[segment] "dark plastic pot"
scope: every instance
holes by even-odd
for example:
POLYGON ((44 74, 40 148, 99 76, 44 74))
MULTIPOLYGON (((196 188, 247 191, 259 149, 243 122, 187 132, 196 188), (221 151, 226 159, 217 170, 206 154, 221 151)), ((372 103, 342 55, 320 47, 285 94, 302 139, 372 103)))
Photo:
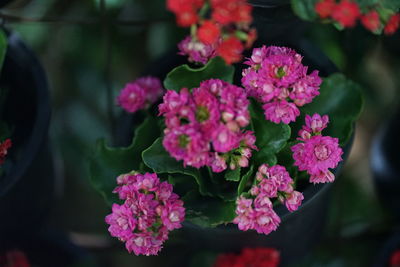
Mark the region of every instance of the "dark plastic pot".
POLYGON ((45 215, 49 209, 53 195, 53 165, 47 142, 47 134, 50 116, 49 96, 46 76, 42 67, 32 51, 26 47, 17 34, 7 31, 8 39, 8 48, 0 78, 0 86, 9 90, 1 119, 13 128, 12 137, 13 145, 9 152, 4 169, 4 174, 0 178, 0 213, 2 217, 0 224, 0 247, 19 239, 24 240, 27 235, 33 234, 40 226, 45 215))
POLYGON ((400 169, 400 159, 398 151, 400 150, 400 126, 399 122, 400 110, 399 108, 396 113, 388 120, 384 124, 380 129, 374 139, 371 151, 371 167, 373 174, 374 181, 377 194, 384 207, 390 211, 396 221, 400 223, 400 175, 399 177, 400 169))

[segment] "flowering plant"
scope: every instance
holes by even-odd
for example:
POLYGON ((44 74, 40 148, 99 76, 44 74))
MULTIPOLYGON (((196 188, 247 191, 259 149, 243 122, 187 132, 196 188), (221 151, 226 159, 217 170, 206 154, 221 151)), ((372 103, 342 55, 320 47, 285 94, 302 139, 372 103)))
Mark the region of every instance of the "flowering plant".
POLYGON ((90 163, 91 180, 112 207, 112 213, 105 218, 111 235, 124 242, 127 250, 136 254, 153 255, 159 252, 170 231, 181 227, 184 220, 205 227, 214 227, 222 224, 233 223, 242 231, 253 230, 266 235, 280 227, 281 219, 274 209, 277 205, 284 204, 289 212, 296 212, 304 199, 300 189, 310 184, 331 182, 335 179, 334 170, 342 159, 342 147, 347 144, 352 134, 353 126, 361 111, 362 101, 357 85, 338 73, 322 79, 317 69, 311 71, 303 63, 303 57, 293 49, 274 46, 254 48, 250 57, 245 59, 241 81, 233 85, 234 66, 229 63, 240 61, 242 51, 235 46, 222 48, 224 42, 235 39, 237 43, 253 38, 255 32, 249 28, 251 7, 247 6, 246 1, 216 0, 209 1, 197 0, 190 1, 168 0, 168 6, 177 16, 178 25, 192 27, 191 35, 181 43, 181 53, 189 57, 189 62, 196 62, 202 66, 185 64, 177 67, 168 73, 162 85, 156 77, 144 77, 127 84, 116 101, 127 113, 141 113, 144 118, 136 127, 131 146, 121 148, 108 147, 103 139, 99 141, 90 163), (233 20, 225 21, 219 16, 227 13, 233 20), (248 13, 238 15, 239 10, 248 13))
POLYGON ((300 18, 311 21, 319 19, 326 23, 332 23, 339 29, 355 27, 358 21, 368 30, 376 34, 392 35, 399 29, 400 23, 400 15, 399 11, 400 7, 400 2, 396 0, 387 0, 383 1, 375 0, 371 1, 355 0, 291 0, 294 11, 300 18))

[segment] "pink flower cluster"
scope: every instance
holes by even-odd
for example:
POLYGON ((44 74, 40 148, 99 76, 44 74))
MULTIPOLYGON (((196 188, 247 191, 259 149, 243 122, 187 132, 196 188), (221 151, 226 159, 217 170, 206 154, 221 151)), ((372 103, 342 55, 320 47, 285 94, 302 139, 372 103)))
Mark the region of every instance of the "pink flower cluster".
POLYGON ((279 217, 273 209, 272 198, 277 198, 286 205, 287 209, 292 212, 298 209, 304 198, 301 192, 293 190, 293 181, 289 174, 283 166, 277 165, 270 167, 265 164, 260 166, 256 175, 256 183, 250 190, 250 194, 253 198, 247 198, 241 195, 237 200, 236 217, 233 222, 238 225, 238 229, 245 231, 252 229, 256 230, 259 233, 268 234, 277 229, 281 221, 279 217))
POLYGON ((308 68, 302 64, 302 56, 289 48, 272 46, 268 47, 254 48, 251 58, 244 63, 251 67, 243 70, 242 84, 246 88, 248 95, 253 97, 262 103, 266 119, 276 123, 284 122, 286 125, 295 120, 301 114, 298 108, 308 103, 312 102, 313 98, 319 94, 319 88, 322 81, 318 75, 318 71, 313 71, 311 74, 307 75, 308 68))
POLYGON ((153 104, 162 96, 163 92, 163 88, 159 79, 155 77, 147 76, 148 77, 143 77, 136 80, 127 84, 121 91, 117 99, 117 103, 126 111, 130 113, 134 113, 138 110, 146 108, 153 104))
POLYGON ((207 44, 194 39, 190 36, 187 36, 186 38, 181 41, 178 45, 178 47, 180 51, 178 54, 186 56, 188 56, 188 60, 191 62, 196 62, 200 63, 205 64, 212 58, 213 58, 217 55, 216 50, 216 48, 214 44, 207 44))
POLYGON ((159 107, 160 115, 164 115, 166 126, 163 145, 172 157, 178 160, 183 160, 185 166, 192 166, 198 168, 205 166, 210 166, 214 172, 221 172, 227 168, 234 169, 238 167, 247 167, 252 153, 252 149, 256 149, 254 132, 242 130, 249 124, 248 100, 244 89, 217 79, 203 81, 198 88, 194 88, 191 93, 184 87, 179 93, 175 91, 169 91, 164 95, 163 102, 159 107))
POLYGON ((326 115, 321 117, 318 113, 312 116, 306 115, 305 121, 306 123, 299 132, 299 138, 296 138, 302 142, 290 147, 293 153, 293 157, 295 161, 294 165, 298 167, 300 171, 306 171, 310 176, 310 182, 315 183, 322 183, 333 182, 335 177, 333 173, 328 170, 331 168, 335 168, 342 159, 341 156, 343 152, 339 146, 338 139, 327 136, 322 136, 321 134, 322 130, 326 128, 330 118, 326 115))
POLYGON ((180 228, 185 216, 185 210, 182 202, 177 194, 173 193, 172 185, 166 182, 161 182, 155 173, 150 173, 140 174, 132 171, 132 173, 120 175, 117 179, 118 185, 113 192, 118 194, 120 199, 124 201, 123 205, 113 204, 112 209, 112 213, 105 218, 106 223, 110 225, 108 229, 111 235, 124 242, 127 249, 130 253, 133 252, 137 255, 157 255, 161 249, 164 241, 168 239, 168 235, 169 231, 180 228))

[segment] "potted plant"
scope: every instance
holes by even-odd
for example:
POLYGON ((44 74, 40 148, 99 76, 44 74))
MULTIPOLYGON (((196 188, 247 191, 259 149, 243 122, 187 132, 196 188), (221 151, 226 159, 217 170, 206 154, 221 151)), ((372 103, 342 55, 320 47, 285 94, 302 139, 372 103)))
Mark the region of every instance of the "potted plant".
MULTIPOLYGON (((293 48, 265 44, 252 49, 257 31, 250 27, 252 20, 251 12, 253 8, 244 1, 234 1, 227 7, 223 1, 187 1, 186 6, 179 1, 169 0, 166 6, 176 14, 178 25, 191 27, 191 34, 179 44, 180 54, 188 57, 188 64, 175 66, 179 59, 170 61, 160 60, 150 73, 165 78, 163 84, 155 77, 144 77, 127 84, 118 97, 118 104, 134 117, 135 124, 132 143, 126 147, 109 147, 103 139, 99 141, 90 162, 91 179, 94 186, 112 207, 112 213, 105 218, 111 235, 123 241, 127 249, 137 255, 154 255, 159 252, 170 231, 181 227, 188 244, 195 247, 205 246, 221 251, 239 251, 244 247, 271 246, 281 251, 282 263, 304 254, 317 237, 311 233, 323 226, 320 222, 326 208, 329 186, 349 152, 354 124, 361 111, 362 100, 358 85, 338 73, 332 74, 334 68, 329 60, 314 60, 311 52, 304 57, 293 48), (252 50, 248 57, 243 57, 244 48, 252 50), (323 78, 319 76, 318 67, 323 68, 322 74, 331 76, 323 78)), ((267 7, 254 5, 254 10, 267 7)))

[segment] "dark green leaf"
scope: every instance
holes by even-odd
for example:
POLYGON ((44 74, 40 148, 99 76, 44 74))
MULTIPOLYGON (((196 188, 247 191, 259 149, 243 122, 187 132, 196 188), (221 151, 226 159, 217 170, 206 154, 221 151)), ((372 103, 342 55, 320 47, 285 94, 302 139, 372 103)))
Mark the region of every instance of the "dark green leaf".
POLYGON ((359 85, 349 80, 342 74, 334 74, 329 77, 324 79, 320 89, 320 95, 315 98, 313 102, 301 108, 301 112, 302 116, 297 119, 295 126, 296 130, 292 133, 296 135, 298 131, 304 123, 305 114, 312 115, 315 113, 319 113, 321 115, 329 114, 330 122, 328 128, 322 132, 323 134, 339 138, 340 144, 342 145, 346 144, 352 135, 354 123, 360 115, 363 105, 363 99, 359 85))
POLYGON ((140 156, 143 150, 152 144, 154 140, 158 137, 160 133, 158 129, 156 119, 152 117, 148 117, 136 130, 132 143, 129 147, 116 148, 108 147, 104 139, 99 140, 96 145, 94 153, 89 162, 90 178, 93 185, 103 196, 109 205, 119 200, 112 192, 116 185, 116 177, 121 174, 127 173, 133 170, 138 170, 140 166, 141 160, 140 156))
POLYGON ((319 1, 317 0, 291 0, 293 12, 297 15, 302 19, 310 21, 317 19, 317 15, 315 11, 315 4, 319 1))
POLYGON ((224 176, 227 181, 239 181, 240 179, 240 172, 241 168, 239 167, 237 167, 237 168, 233 170, 229 169, 225 171, 225 176, 224 176))
POLYGON ((253 176, 254 164, 251 164, 250 168, 247 172, 242 178, 239 184, 237 194, 239 196, 241 195, 248 183, 249 179, 253 176))
POLYGON ((261 164, 266 163, 270 165, 276 164, 276 158, 275 154, 279 152, 286 144, 287 141, 290 137, 291 130, 289 126, 285 124, 276 124, 272 122, 266 120, 262 108, 257 102, 253 101, 251 102, 250 109, 252 125, 254 129, 256 137, 256 146, 258 147, 259 151, 254 152, 253 161, 254 159, 256 163, 261 164))
POLYGON ((205 197, 201 196, 195 191, 190 191, 183 199, 186 210, 186 220, 203 227, 214 227, 220 224, 232 222, 235 217, 235 210, 236 206, 235 202, 231 201, 227 202, 217 198, 205 197))
POLYGON ((169 73, 164 81, 164 86, 166 89, 178 91, 183 88, 190 88, 198 87, 202 81, 213 78, 217 79, 221 79, 228 82, 232 83, 234 71, 234 67, 226 65, 223 59, 219 57, 217 57, 209 61, 204 67, 198 68, 192 68, 185 64, 177 67, 169 73))
POLYGON ((191 176, 195 179, 199 186, 199 190, 202 195, 212 196, 212 186, 207 178, 201 175, 199 170, 192 167, 184 167, 182 163, 171 157, 167 151, 164 148, 162 144, 162 138, 160 137, 147 149, 142 153, 142 157, 145 164, 152 169, 155 173, 183 174, 191 176))

